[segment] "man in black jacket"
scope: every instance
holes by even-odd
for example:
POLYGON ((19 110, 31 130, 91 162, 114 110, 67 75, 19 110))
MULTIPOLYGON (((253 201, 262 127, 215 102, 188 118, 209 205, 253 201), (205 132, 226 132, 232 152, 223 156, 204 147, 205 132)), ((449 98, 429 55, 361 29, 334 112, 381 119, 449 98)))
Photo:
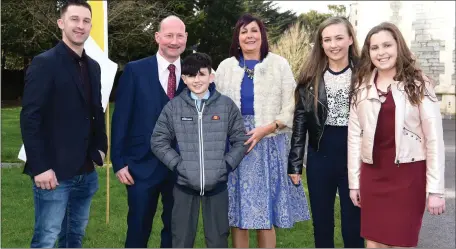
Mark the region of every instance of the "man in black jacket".
POLYGON ((84 45, 91 31, 91 7, 86 1, 67 1, 61 9, 61 17, 57 23, 62 32, 62 40, 53 48, 35 57, 27 71, 20 120, 21 129, 27 160, 24 170, 33 180, 35 211, 35 227, 31 247, 53 247, 58 237, 59 247, 81 247, 84 234, 88 222, 91 200, 98 188, 98 177, 94 167, 94 162, 102 166, 107 148, 107 140, 104 115, 101 100, 101 74, 99 64, 85 54, 84 45))

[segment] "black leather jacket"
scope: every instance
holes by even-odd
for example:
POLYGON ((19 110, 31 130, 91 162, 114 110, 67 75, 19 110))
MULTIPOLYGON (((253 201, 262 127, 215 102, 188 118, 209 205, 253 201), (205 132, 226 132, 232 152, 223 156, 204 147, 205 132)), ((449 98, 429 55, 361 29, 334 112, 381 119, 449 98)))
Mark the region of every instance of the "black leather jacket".
MULTIPOLYGON (((314 102, 315 91, 313 85, 307 88, 307 87, 301 84, 297 86, 300 98, 297 102, 295 108, 293 124, 293 131, 291 139, 291 148, 288 160, 288 174, 302 174, 303 162, 307 132, 309 135, 309 139, 308 146, 312 147, 314 150, 318 151, 321 137, 323 136, 324 128, 326 122, 328 111, 327 97, 323 75, 321 75, 318 91, 317 112, 315 112, 315 100, 314 102)), ((354 80, 355 72, 353 72, 354 62, 349 63, 352 70, 352 80, 354 80)))

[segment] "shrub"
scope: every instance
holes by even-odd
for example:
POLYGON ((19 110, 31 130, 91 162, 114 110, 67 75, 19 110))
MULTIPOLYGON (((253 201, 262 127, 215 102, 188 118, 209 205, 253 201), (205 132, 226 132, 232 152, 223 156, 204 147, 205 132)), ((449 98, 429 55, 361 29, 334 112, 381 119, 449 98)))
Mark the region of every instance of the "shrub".
POLYGON ((310 51, 309 34, 298 21, 293 26, 284 32, 277 42, 272 46, 271 50, 272 52, 282 56, 288 60, 292 69, 295 79, 297 79, 301 68, 306 59, 308 52, 310 51))

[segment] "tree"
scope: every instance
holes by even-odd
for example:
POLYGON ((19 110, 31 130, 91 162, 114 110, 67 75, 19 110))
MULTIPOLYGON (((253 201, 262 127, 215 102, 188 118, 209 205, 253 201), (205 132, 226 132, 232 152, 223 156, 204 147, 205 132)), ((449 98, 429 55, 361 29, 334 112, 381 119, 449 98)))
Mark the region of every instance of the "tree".
POLYGON ((187 41, 187 48, 182 57, 191 52, 191 48, 198 42, 197 27, 203 21, 195 17, 194 11, 197 0, 110 0, 108 3, 108 21, 109 25, 108 29, 109 35, 110 53, 110 57, 119 64, 123 65, 130 61, 149 56, 156 53, 158 46, 155 41, 155 33, 159 28, 160 21, 167 16, 174 15, 182 19, 186 26, 186 31, 189 33, 187 41))
POLYGON ((319 25, 325 20, 330 17, 331 17, 331 14, 324 13, 320 13, 314 10, 310 10, 309 12, 301 14, 299 17, 299 19, 305 30, 310 34, 309 39, 309 41, 313 40, 314 35, 317 30, 319 25))
MULTIPOLYGON (((169 1, 163 0, 108 0, 108 33, 109 51, 111 59, 122 65, 132 60, 138 59, 156 53, 155 32, 158 28, 160 20, 168 15, 173 14, 185 19, 190 16, 193 8, 193 1, 173 0, 169 1)), ((54 46, 61 38, 61 32, 56 23, 59 16, 59 9, 64 0, 46 1, 44 5, 42 0, 4 0, 2 4, 1 22, 2 50, 3 61, 11 61, 11 57, 23 59, 25 67, 32 57, 54 46)))
POLYGON ((232 39, 233 32, 233 28, 244 9, 242 7, 242 0, 199 0, 195 6, 196 10, 195 19, 196 29, 193 34, 198 37, 197 51, 209 54, 211 56, 213 63, 213 68, 216 69, 222 60, 228 57, 232 39))
POLYGON ((108 37, 110 58, 118 63, 122 65, 130 61, 144 57, 149 56, 154 53, 157 47, 154 38, 154 34, 162 16, 166 15, 167 12, 160 3, 152 3, 143 0, 139 1, 127 0, 112 0, 108 2, 108 37))
POLYGON ((330 17, 335 16, 339 16, 346 17, 346 7, 343 5, 328 5, 329 13, 321 13, 314 10, 311 10, 306 13, 301 14, 298 18, 300 22, 301 22, 303 26, 308 32, 310 34, 309 39, 312 40, 314 35, 317 30, 319 25, 325 20, 330 17))
POLYGON ((343 5, 328 5, 328 10, 329 8, 330 13, 332 16, 336 16, 347 17, 346 12, 346 7, 343 5))
MULTIPOLYGON (((188 34, 187 49, 182 56, 191 53, 193 49, 210 54, 213 58, 215 69, 219 62, 228 56, 234 25, 242 13, 249 12, 263 20, 267 28, 270 44, 275 43, 283 32, 289 28, 297 19, 293 11, 280 12, 277 6, 272 1, 251 0, 113 0, 108 0, 108 37, 110 58, 121 66, 126 63, 156 53, 157 47, 155 40, 155 33, 158 29, 160 20, 169 15, 175 15, 179 17, 185 22, 188 34)), ((27 65, 30 58, 54 46, 61 38, 61 32, 56 23, 59 16, 59 8, 64 0, 53 0, 49 1, 37 0, 3 0, 2 5, 2 21, 1 25, 2 45, 2 62, 9 62, 12 57, 25 59, 23 65, 27 65)))
POLYGON ((2 22, 1 26, 2 44, 2 49, 5 55, 12 54, 18 57, 22 57, 24 62, 24 66, 27 66, 31 58, 37 54, 46 50, 53 46, 61 37, 61 33, 57 26, 56 21, 58 18, 58 2, 53 2, 56 4, 43 4, 43 2, 38 0, 7 0, 2 2, 2 9, 1 14, 2 22))
POLYGON ((255 0, 244 1, 244 7, 246 12, 251 14, 261 19, 265 25, 267 29, 269 42, 272 44, 276 43, 280 36, 297 21, 296 13, 290 10, 280 13, 278 8, 276 4, 271 1, 255 0))

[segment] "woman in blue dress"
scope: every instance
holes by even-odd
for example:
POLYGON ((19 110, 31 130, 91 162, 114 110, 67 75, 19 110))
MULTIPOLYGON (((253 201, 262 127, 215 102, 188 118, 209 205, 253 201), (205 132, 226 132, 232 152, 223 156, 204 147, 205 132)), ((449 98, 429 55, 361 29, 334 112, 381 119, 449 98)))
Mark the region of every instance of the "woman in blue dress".
POLYGON ((249 146, 249 152, 236 170, 230 173, 228 182, 229 202, 229 222, 232 229, 233 247, 249 248, 249 229, 257 230, 258 247, 272 248, 276 246, 276 237, 274 227, 291 228, 296 222, 310 219, 306 197, 301 183, 294 185, 287 174, 287 167, 291 128, 293 123, 294 101, 293 96, 296 83, 290 66, 286 59, 269 51, 265 27, 261 20, 247 14, 239 19, 235 28, 230 53, 230 57, 221 62, 216 71, 215 83, 219 91, 233 100, 241 110, 250 139, 246 142, 249 146))

